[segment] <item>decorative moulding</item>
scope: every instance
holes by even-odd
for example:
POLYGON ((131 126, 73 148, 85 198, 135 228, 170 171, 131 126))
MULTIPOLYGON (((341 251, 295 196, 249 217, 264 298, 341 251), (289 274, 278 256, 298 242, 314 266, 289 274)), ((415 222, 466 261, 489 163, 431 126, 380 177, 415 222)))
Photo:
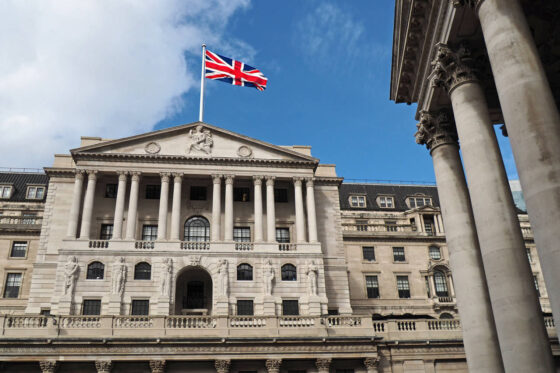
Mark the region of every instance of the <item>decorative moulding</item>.
POLYGON ((252 157, 253 153, 252 149, 249 147, 245 145, 243 145, 238 148, 237 153, 240 157, 245 158, 247 158, 252 157))
POLYGON ((161 146, 156 142, 152 142, 154 141, 147 143, 145 147, 145 152, 149 154, 157 154, 160 152, 161 148, 161 146))

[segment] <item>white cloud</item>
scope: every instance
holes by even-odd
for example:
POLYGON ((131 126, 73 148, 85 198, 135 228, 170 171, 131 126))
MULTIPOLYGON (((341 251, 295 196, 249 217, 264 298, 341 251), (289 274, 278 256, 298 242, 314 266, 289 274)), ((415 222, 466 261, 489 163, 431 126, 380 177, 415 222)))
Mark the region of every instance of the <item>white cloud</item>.
POLYGON ((198 84, 200 69, 199 59, 191 66, 186 63, 185 54, 199 55, 201 41, 251 58, 255 50, 241 41, 231 40, 223 41, 222 36, 228 21, 236 11, 248 7, 250 0, 130 0, 112 1, 90 0, 40 0, 12 1, 0 2, 0 124, 2 160, 0 167, 39 167, 51 165, 53 153, 61 153, 79 145, 79 135, 121 137, 152 129, 153 125, 181 107, 180 95, 198 84))

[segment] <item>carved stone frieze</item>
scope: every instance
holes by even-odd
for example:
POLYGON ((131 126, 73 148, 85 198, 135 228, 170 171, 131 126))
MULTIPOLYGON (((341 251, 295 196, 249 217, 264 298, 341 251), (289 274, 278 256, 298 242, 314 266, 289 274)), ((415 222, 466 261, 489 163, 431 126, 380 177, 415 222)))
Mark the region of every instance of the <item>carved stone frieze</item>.
POLYGON ((328 373, 330 370, 330 366, 332 359, 328 358, 320 358, 316 360, 316 366, 319 373, 328 373))
POLYGON ((96 360, 95 362, 95 366, 98 373, 110 373, 112 368, 112 361, 108 360, 96 360))
POLYGON ((150 368, 152 373, 163 373, 165 372, 165 368, 166 362, 165 360, 151 360, 149 363, 150 368))
POLYGON ((210 155, 212 151, 214 141, 211 133, 209 129, 205 128, 201 125, 197 125, 195 129, 191 129, 188 135, 191 141, 187 153, 191 154, 193 151, 210 155))
POLYGON ((53 360, 45 360, 39 362, 40 368, 42 373, 55 373, 58 367, 58 362, 53 360))
POLYGON ((369 357, 364 359, 364 366, 365 366, 368 373, 378 372, 377 371, 378 364, 379 362, 379 358, 377 357, 375 358, 369 357))
POLYGON ((230 366, 231 364, 231 360, 227 359, 228 360, 215 360, 215 368, 217 372, 218 373, 229 373, 230 366))
POLYGON ((279 373, 282 360, 280 359, 267 359, 265 363, 267 370, 268 373, 279 373))
POLYGON ((453 144, 458 145, 458 137, 453 119, 450 113, 444 110, 434 114, 424 111, 420 112, 420 121, 417 125, 417 131, 415 134, 416 142, 421 145, 426 145, 428 150, 433 151, 438 146, 445 144, 453 144))
POLYGON ((152 141, 152 142, 147 143, 144 149, 146 153, 151 154, 158 154, 161 150, 161 146, 156 142, 152 141))
POLYGON ((432 71, 428 78, 433 87, 444 87, 449 93, 458 86, 465 83, 478 81, 477 72, 470 50, 463 44, 456 49, 452 49, 448 45, 440 43, 436 46, 435 57, 431 64, 432 71))

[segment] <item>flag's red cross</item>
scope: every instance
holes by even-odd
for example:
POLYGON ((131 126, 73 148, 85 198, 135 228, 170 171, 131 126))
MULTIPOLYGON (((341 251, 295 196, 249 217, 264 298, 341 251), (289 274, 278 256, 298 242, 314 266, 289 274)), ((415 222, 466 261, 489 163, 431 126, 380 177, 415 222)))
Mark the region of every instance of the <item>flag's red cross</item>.
POLYGON ((267 79, 259 70, 254 68, 239 61, 233 60, 229 58, 221 56, 207 50, 205 57, 206 72, 205 74, 206 78, 220 80, 234 85, 243 86, 252 86, 261 91, 265 90, 267 83, 267 79))

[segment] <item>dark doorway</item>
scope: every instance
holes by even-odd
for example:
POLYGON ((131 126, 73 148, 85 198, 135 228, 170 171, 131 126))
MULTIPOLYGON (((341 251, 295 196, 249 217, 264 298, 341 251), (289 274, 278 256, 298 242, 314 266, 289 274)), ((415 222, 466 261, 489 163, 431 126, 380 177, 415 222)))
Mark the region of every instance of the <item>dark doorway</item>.
POLYGON ((179 273, 177 279, 175 299, 175 314, 180 315, 210 315, 212 307, 212 280, 210 275, 203 269, 199 267, 188 267, 179 273))

